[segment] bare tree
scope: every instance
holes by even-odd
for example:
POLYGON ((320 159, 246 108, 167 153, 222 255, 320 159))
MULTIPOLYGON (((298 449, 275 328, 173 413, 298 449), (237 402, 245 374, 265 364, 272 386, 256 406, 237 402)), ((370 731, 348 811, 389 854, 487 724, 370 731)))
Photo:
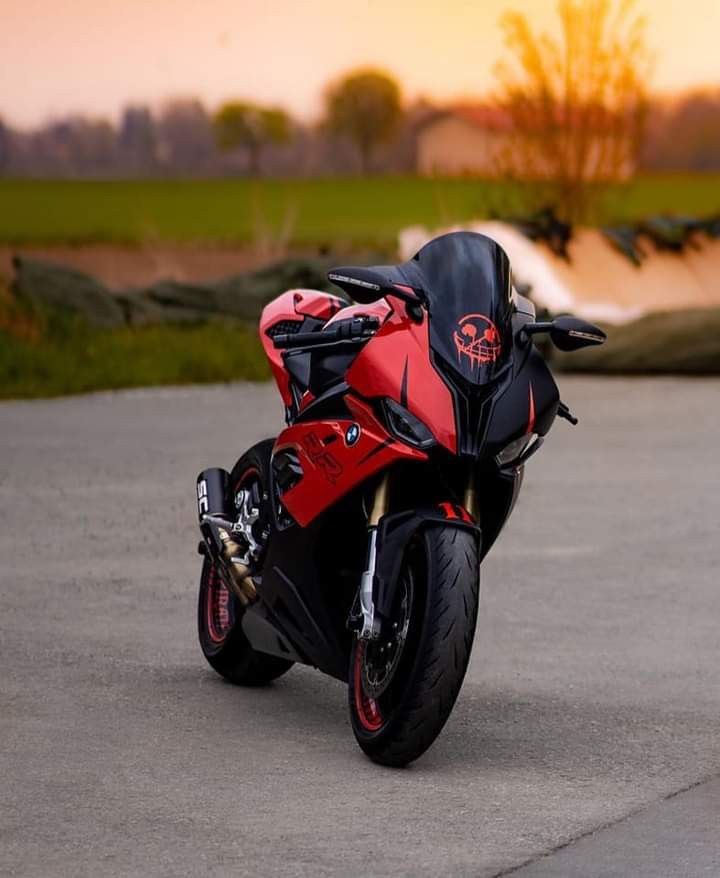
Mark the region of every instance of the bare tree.
POLYGON ((645 41, 645 20, 634 13, 634 0, 559 0, 560 37, 533 32, 524 13, 508 12, 501 19, 507 45, 514 58, 499 64, 496 70, 500 88, 498 97, 509 124, 510 135, 496 157, 499 170, 509 177, 544 181, 543 197, 552 199, 561 215, 568 220, 586 219, 604 183, 632 176, 641 147, 646 107, 646 87, 652 62, 645 41))
POLYGON ((395 132, 402 117, 402 110, 400 90, 395 80, 381 71, 369 70, 359 70, 347 75, 327 89, 325 97, 326 111, 325 125, 331 133, 346 137, 357 147, 363 173, 368 171, 373 151, 376 146, 390 139, 395 132))

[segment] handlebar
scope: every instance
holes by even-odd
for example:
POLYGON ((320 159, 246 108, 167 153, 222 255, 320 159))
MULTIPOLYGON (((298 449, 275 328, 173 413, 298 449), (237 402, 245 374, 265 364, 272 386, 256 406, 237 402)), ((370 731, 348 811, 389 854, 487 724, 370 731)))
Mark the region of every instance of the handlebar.
POLYGON ((557 414, 560 417, 568 421, 574 426, 578 424, 578 419, 574 416, 572 414, 570 410, 566 404, 561 401, 559 403, 557 414))
POLYGON ((379 319, 374 317, 359 317, 339 321, 324 329, 312 332, 285 333, 279 334, 273 338, 273 345, 278 349, 310 348, 349 342, 358 342, 372 337, 381 325, 379 319))

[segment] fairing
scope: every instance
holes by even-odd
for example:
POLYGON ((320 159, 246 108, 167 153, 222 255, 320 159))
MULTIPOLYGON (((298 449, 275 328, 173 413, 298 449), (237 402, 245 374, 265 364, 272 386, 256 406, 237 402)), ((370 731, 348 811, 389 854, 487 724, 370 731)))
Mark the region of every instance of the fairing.
POLYGON ((347 374, 347 383, 361 395, 367 398, 390 397, 405 407, 429 428, 437 441, 453 454, 456 449, 455 419, 451 392, 431 363, 429 356, 428 321, 425 317, 421 323, 409 321, 404 312, 404 304, 392 298, 392 312, 378 332, 365 346, 355 359, 347 374))
POLYGON ((427 455, 421 451, 411 448, 389 435, 368 404, 349 395, 345 401, 352 417, 303 422, 297 423, 285 429, 279 436, 273 451, 274 457, 289 448, 297 455, 303 475, 297 483, 280 495, 281 502, 296 522, 305 527, 322 512, 359 485, 381 470, 400 461, 427 459, 427 455), (354 426, 359 428, 357 434, 347 432, 354 426), (353 436, 353 441, 348 441, 348 435, 353 436))
POLYGON ((268 306, 263 313, 262 338, 289 412, 290 425, 278 436, 273 457, 287 478, 280 500, 292 519, 303 528, 377 473, 403 461, 445 461, 444 454, 491 467, 496 454, 517 437, 530 433, 545 434, 557 412, 558 397, 556 385, 541 356, 517 335, 526 315, 517 313, 513 306, 508 259, 503 250, 487 237, 471 233, 454 233, 429 242, 414 258, 399 266, 377 269, 394 284, 405 284, 421 291, 427 307, 411 314, 405 301, 391 294, 376 302, 340 308, 342 300, 312 291, 290 291, 268 306), (359 351, 348 355, 349 366, 334 373, 318 360, 330 356, 319 351, 311 355, 311 374, 316 377, 328 370, 329 384, 300 391, 287 373, 288 363, 272 345, 272 328, 280 319, 331 322, 360 314, 378 316, 381 326, 359 351), (382 399, 392 399, 422 422, 432 434, 437 447, 417 447, 396 437, 383 409, 382 399), (359 425, 359 439, 347 442, 348 430, 359 425))
POLYGON ((260 320, 260 339, 285 406, 290 407, 294 401, 290 386, 290 377, 283 361, 282 353, 273 346, 272 335, 275 328, 284 332, 292 331, 292 327, 304 330, 320 327, 346 305, 345 301, 338 297, 320 291, 298 289, 287 291, 266 305, 262 312, 260 320))
POLYGON ((418 290, 426 303, 429 316, 429 341, 434 354, 445 362, 466 381, 478 385, 484 385, 493 380, 508 367, 512 354, 512 307, 510 265, 507 255, 497 242, 483 235, 470 232, 456 232, 441 236, 429 242, 410 260, 398 266, 383 266, 372 269, 393 284, 418 290))

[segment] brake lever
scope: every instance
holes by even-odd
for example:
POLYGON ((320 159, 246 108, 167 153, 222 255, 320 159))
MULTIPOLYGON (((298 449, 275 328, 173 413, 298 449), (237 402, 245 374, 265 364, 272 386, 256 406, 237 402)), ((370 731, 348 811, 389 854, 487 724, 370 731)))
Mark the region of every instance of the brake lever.
POLYGON ((578 418, 572 415, 570 410, 567 405, 560 401, 559 404, 557 414, 560 417, 566 420, 574 426, 578 424, 578 418))

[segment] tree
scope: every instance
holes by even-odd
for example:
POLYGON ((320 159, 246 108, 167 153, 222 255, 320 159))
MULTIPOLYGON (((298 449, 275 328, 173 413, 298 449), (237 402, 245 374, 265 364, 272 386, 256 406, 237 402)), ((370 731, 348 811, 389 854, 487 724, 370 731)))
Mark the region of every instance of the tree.
POLYGON ((156 126, 159 141, 158 148, 159 157, 174 171, 201 171, 207 168, 214 153, 214 146, 211 123, 207 113, 201 102, 194 98, 176 98, 166 103, 162 110, 156 126))
POLYGON ((401 93, 398 85, 394 79, 381 71, 369 70, 359 70, 346 75, 328 88, 325 95, 325 126, 333 134, 346 137, 353 142, 359 153, 362 172, 366 173, 369 168, 372 154, 376 146, 389 140, 395 132, 402 117, 401 93))
POLYGON ((63 175, 74 175, 110 173, 114 167, 116 156, 116 141, 115 130, 109 121, 101 118, 92 118, 76 114, 51 121, 42 127, 35 135, 39 158, 48 172, 63 175))
POLYGON ((603 184, 628 177, 633 174, 641 147, 646 105, 646 87, 651 65, 645 39, 645 20, 633 13, 633 0, 559 0, 560 38, 532 31, 525 15, 508 11, 502 20, 507 46, 515 57, 513 62, 501 62, 496 71, 500 86, 499 100, 511 128, 506 148, 498 152, 497 160, 500 170, 512 177, 545 181, 547 193, 564 219, 575 220, 586 218, 603 184))
POLYGON ((154 122, 150 109, 146 106, 140 105, 129 105, 123 110, 118 139, 118 147, 122 164, 134 171, 147 172, 153 169, 155 163, 156 141, 154 122))
POLYGON ((1 118, 0 119, 0 173, 1 175, 10 162, 10 146, 11 138, 10 131, 1 118))
POLYGON ((229 150, 243 148, 247 151, 249 171, 254 174, 259 173, 262 151, 270 144, 280 145, 289 142, 291 138, 291 126, 289 117, 284 110, 274 107, 261 107, 247 102, 233 101, 224 104, 213 117, 213 125, 216 143, 221 150, 229 150))
POLYGON ((652 104, 649 121, 649 134, 643 157, 643 167, 651 168, 708 171, 720 169, 720 89, 707 88, 694 90, 673 99, 657 100, 652 104))

